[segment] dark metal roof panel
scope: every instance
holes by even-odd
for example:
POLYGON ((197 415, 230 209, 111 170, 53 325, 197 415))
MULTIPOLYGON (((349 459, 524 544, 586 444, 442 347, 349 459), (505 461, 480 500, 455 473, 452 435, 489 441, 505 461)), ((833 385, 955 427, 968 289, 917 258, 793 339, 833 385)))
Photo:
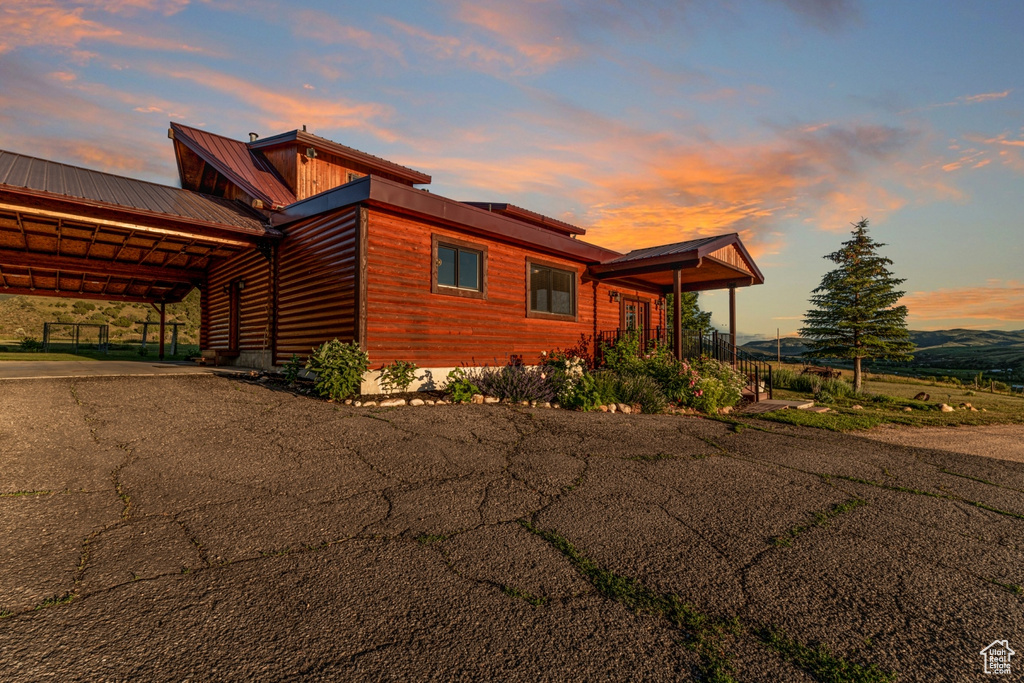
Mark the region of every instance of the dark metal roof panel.
POLYGON ((250 149, 264 149, 294 142, 358 162, 373 169, 390 174, 414 184, 429 184, 432 180, 431 176, 380 157, 370 154, 304 131, 295 130, 255 141, 247 144, 250 149))
POLYGON ((511 217, 519 220, 564 234, 585 235, 586 230, 577 226, 515 205, 506 203, 500 203, 465 201, 465 204, 511 217))
POLYGON ((238 228, 248 231, 268 232, 267 227, 256 214, 238 203, 185 190, 40 159, 0 150, 0 189, 9 188, 83 200, 119 208, 221 225, 226 228, 238 228))
POLYGON ((724 236, 720 235, 711 237, 701 238, 675 243, 634 250, 620 257, 607 263, 621 263, 643 259, 682 254, 694 251, 715 241, 720 240, 724 236))
POLYGON ((171 127, 174 132, 175 138, 184 144, 250 195, 270 205, 285 206, 295 202, 296 198, 272 165, 260 152, 250 150, 246 143, 198 129, 171 122, 171 127))

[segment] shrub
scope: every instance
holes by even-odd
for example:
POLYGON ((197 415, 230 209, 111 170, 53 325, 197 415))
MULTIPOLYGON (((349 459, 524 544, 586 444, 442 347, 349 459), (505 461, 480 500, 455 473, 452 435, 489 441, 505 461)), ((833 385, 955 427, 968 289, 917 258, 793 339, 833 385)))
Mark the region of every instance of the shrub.
POLYGON ((296 382, 302 370, 302 363, 300 357, 296 354, 293 353, 289 360, 283 365, 283 375, 289 384, 296 382))
POLYGON ((42 350, 42 344, 37 338, 26 336, 20 340, 19 345, 22 351, 38 351, 42 350))
POLYGON ((594 377, 589 373, 582 370, 578 373, 566 372, 556 374, 552 381, 558 388, 558 399, 561 406, 570 409, 585 411, 589 411, 601 404, 601 395, 597 389, 594 377))
POLYGON ((821 389, 822 378, 816 375, 805 374, 796 375, 790 384, 789 388, 794 391, 809 393, 815 393, 821 389))
POLYGON ((340 400, 358 394, 363 376, 369 368, 369 356, 356 342, 343 343, 335 339, 315 348, 307 360, 305 368, 317 374, 314 387, 321 396, 325 396, 333 400, 340 400))
POLYGON ((95 310, 96 307, 95 304, 80 300, 78 300, 73 304, 72 308, 73 312, 79 315, 83 315, 88 312, 95 310))
POLYGON ((575 345, 566 349, 555 349, 550 352, 544 352, 541 356, 541 364, 547 366, 559 369, 565 369, 565 363, 570 360, 575 359, 579 359, 583 361, 586 369, 593 369, 594 365, 594 361, 590 351, 592 344, 591 338, 581 333, 579 339, 575 345))
POLYGON ((668 402, 657 381, 647 375, 625 375, 620 378, 616 391, 621 402, 630 405, 639 404, 643 413, 660 413, 664 411, 668 402))
POLYGON ((542 368, 533 368, 520 365, 508 365, 501 367, 486 367, 478 369, 472 376, 473 381, 484 394, 516 402, 525 401, 552 401, 556 394, 556 389, 551 379, 542 368))
POLYGON ((124 316, 119 316, 110 322, 110 325, 117 327, 127 328, 132 326, 135 321, 124 316))
POLYGON ((848 382, 842 379, 833 379, 823 379, 818 393, 826 392, 837 398, 846 398, 853 397, 855 393, 853 386, 848 382))
POLYGON ((415 363, 400 360, 396 360, 392 363, 384 366, 380 372, 379 384, 386 394, 390 394, 396 391, 405 392, 416 378, 416 373, 419 368, 415 363))
POLYGON ((779 388, 784 389, 791 388, 797 376, 797 374, 791 369, 781 367, 772 370, 772 384, 773 388, 779 388))
POLYGON ((446 382, 443 390, 454 403, 462 403, 469 402, 474 394, 480 393, 480 389, 473 383, 468 375, 462 368, 454 368, 447 376, 446 382))
POLYGON ((730 365, 705 356, 694 361, 693 368, 700 377, 694 391, 695 401, 692 407, 711 413, 716 412, 719 408, 735 406, 739 403, 742 397, 742 391, 748 382, 746 376, 734 369, 730 365))
POLYGON ((622 402, 618 392, 618 387, 620 379, 614 372, 607 370, 592 373, 594 388, 599 398, 599 404, 604 405, 622 402))
POLYGON ((630 374, 634 375, 645 374, 644 361, 640 355, 641 342, 639 333, 633 329, 622 334, 613 344, 609 345, 602 342, 602 347, 605 367, 621 375, 630 374))

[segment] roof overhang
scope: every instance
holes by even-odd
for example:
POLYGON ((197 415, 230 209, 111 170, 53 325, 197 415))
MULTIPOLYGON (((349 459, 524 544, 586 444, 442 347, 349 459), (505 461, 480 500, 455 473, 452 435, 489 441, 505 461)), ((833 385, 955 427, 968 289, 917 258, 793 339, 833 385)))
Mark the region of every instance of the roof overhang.
POLYGON ((157 303, 179 301, 204 282, 206 269, 212 260, 226 258, 241 251, 256 248, 272 235, 281 236, 279 231, 270 229, 258 235, 188 222, 142 220, 142 216, 100 208, 91 203, 76 204, 69 197, 59 201, 11 192, 5 188, 0 191, 0 293, 68 297, 157 303))

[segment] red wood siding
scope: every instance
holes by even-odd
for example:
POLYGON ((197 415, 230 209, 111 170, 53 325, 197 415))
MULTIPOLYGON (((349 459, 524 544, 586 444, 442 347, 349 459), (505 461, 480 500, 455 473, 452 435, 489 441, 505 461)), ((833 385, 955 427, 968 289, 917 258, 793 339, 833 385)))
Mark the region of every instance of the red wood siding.
POLYGON ((201 348, 228 350, 229 346, 229 294, 225 290, 231 283, 240 280, 244 281, 244 288, 240 291, 239 308, 239 350, 262 350, 271 348, 271 296, 270 285, 271 263, 257 250, 250 250, 228 260, 212 265, 208 272, 207 283, 202 295, 203 327, 206 333, 201 341, 201 348))
MULTIPOLYGON (((590 336, 599 331, 619 326, 619 303, 610 301, 610 287, 579 279, 585 265, 429 224, 376 209, 368 210, 366 347, 374 369, 398 359, 412 361, 423 367, 447 367, 468 364, 504 364, 510 354, 519 354, 527 364, 537 363, 542 351, 575 345, 581 333, 590 336), (487 300, 431 293, 431 234, 487 246, 487 300), (568 321, 527 318, 526 262, 528 257, 577 271, 577 321, 568 321)), ((632 290, 614 288, 623 293, 636 293, 632 290)))
POLYGON ((313 347, 335 338, 346 342, 356 338, 358 327, 356 300, 356 260, 359 230, 359 208, 350 208, 340 212, 319 216, 288 227, 278 250, 278 319, 275 363, 285 363, 293 353, 305 358, 313 347))

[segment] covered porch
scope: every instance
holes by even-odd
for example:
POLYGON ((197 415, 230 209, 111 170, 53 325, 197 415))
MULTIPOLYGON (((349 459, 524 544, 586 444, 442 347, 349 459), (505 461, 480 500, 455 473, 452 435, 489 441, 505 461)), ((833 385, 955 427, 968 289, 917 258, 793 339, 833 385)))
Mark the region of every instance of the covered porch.
POLYGON ((737 348, 736 294, 738 288, 764 284, 764 277, 736 233, 635 250, 613 260, 588 267, 588 276, 610 287, 639 288, 658 291, 664 299, 671 295, 670 324, 664 326, 646 324, 652 317, 641 308, 631 312, 627 306, 640 304, 624 304, 622 320, 618 329, 598 330, 596 342, 611 343, 626 333, 639 334, 646 348, 656 345, 668 346, 679 360, 707 355, 730 364, 750 378, 755 400, 761 395, 760 388, 770 374, 770 366, 737 348), (682 324, 681 297, 683 293, 715 290, 728 289, 729 305, 729 331, 683 329, 682 324))
POLYGON ((184 190, 0 151, 0 293, 148 303, 160 313, 159 358, 164 359, 165 305, 180 301, 195 288, 204 286, 210 263, 267 245, 280 232, 264 224, 261 215, 237 203, 184 190))

